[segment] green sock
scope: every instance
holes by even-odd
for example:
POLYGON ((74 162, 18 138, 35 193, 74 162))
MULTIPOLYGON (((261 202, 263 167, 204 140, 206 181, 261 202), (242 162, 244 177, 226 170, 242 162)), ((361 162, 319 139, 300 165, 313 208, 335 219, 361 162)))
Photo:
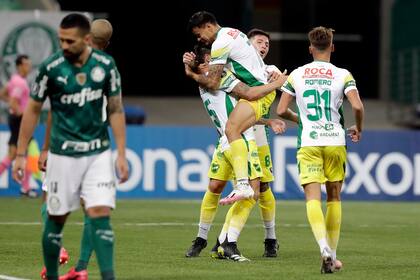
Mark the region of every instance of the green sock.
POLYGON ((76 266, 75 270, 78 271, 86 270, 87 268, 88 263, 92 253, 93 249, 90 238, 91 224, 91 220, 86 214, 84 217, 84 225, 81 243, 81 246, 80 250, 81 250, 78 262, 76 266))
POLYGON ((91 222, 91 238, 93 247, 95 251, 101 273, 103 280, 111 280, 115 279, 113 265, 113 258, 114 233, 111 227, 110 222, 110 217, 101 217, 97 218, 90 218, 91 222))
POLYGON ((41 207, 41 215, 43 224, 45 225, 48 218, 47 206, 46 202, 44 202, 41 207))
POLYGON ((46 221, 42 238, 42 242, 44 262, 47 269, 47 275, 48 279, 58 279, 59 254, 61 246, 62 233, 61 235, 64 224, 58 223, 48 218, 46 221))

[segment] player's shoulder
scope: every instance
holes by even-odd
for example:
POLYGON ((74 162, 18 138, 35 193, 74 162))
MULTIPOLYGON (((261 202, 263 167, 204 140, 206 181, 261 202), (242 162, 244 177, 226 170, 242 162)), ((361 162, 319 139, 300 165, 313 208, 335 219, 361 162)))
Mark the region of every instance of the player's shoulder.
POLYGON ((218 31, 216 39, 214 43, 218 44, 219 43, 227 43, 232 41, 236 39, 241 33, 241 31, 237 29, 228 27, 223 27, 218 31))
POLYGON ((59 50, 43 61, 40 66, 39 69, 41 69, 44 71, 49 72, 54 69, 58 67, 60 65, 65 61, 65 59, 61 50, 59 50))
POLYGON ((341 77, 345 77, 349 75, 351 75, 350 71, 344 68, 340 67, 337 66, 331 63, 330 62, 331 68, 332 68, 335 75, 341 77))
POLYGON ((107 67, 110 67, 114 65, 115 63, 115 62, 112 56, 100 50, 94 49, 92 49, 92 55, 91 53, 92 59, 93 59, 97 62, 107 67))

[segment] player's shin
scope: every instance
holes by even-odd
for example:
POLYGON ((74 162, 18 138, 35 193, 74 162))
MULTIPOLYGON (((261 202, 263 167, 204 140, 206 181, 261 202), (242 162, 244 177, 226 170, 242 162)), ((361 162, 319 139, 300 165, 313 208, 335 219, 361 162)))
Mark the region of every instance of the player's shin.
POLYGON ((221 195, 207 190, 203 198, 201 206, 200 215, 199 230, 197 236, 202 238, 206 240, 208 239, 208 233, 213 222, 217 209, 219 200, 221 195))
POLYGON ((320 248, 321 253, 325 248, 329 248, 326 238, 326 228, 324 216, 322 210, 321 203, 319 200, 313 199, 306 202, 307 213, 307 217, 313 232, 315 238, 320 248))
POLYGON ((341 201, 331 201, 327 203, 326 222, 327 238, 328 244, 331 248, 332 254, 333 259, 336 259, 336 252, 340 234, 341 222, 342 211, 341 206, 341 201))
POLYGON ((248 218, 250 213, 256 202, 254 199, 245 199, 247 200, 242 200, 235 203, 232 207, 232 216, 230 220, 227 237, 228 237, 228 242, 236 242, 248 218))
POLYGON ((259 203, 260 211, 262 219, 264 223, 265 233, 265 239, 276 239, 275 226, 275 219, 276 203, 275 198, 270 188, 269 187, 266 191, 262 192, 260 192, 259 203))
POLYGON ((87 215, 85 213, 84 220, 84 226, 82 236, 79 259, 75 269, 77 272, 88 269, 87 268, 87 266, 93 250, 93 247, 91 243, 90 233, 91 229, 91 218, 87 215))
POLYGON ((91 238, 93 247, 95 251, 101 273, 102 279, 105 280, 111 280, 115 279, 114 272, 114 233, 111 227, 110 222, 110 217, 105 217, 91 218, 91 238))
POLYGON ((62 230, 64 225, 63 223, 59 223, 49 218, 46 221, 42 238, 42 242, 44 262, 47 270, 47 275, 48 279, 58 279, 59 254, 60 253, 62 234, 62 230))

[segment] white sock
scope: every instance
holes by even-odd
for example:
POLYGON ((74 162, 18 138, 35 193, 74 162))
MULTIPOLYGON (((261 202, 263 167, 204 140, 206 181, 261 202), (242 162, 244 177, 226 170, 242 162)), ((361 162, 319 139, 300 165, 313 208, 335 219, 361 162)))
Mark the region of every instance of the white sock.
POLYGON ((331 249, 332 256, 333 260, 336 260, 336 250, 331 249))
POLYGON ((323 238, 317 241, 319 245, 321 254, 325 248, 328 248, 329 252, 330 251, 332 250, 330 249, 328 244, 326 238, 323 238))
POLYGON ((226 232, 222 230, 220 233, 219 237, 218 238, 220 244, 221 244, 226 240, 227 236, 227 232, 226 232))
POLYGON ((240 233, 241 232, 236 229, 232 227, 229 227, 227 235, 228 242, 237 242, 238 238, 240 234, 240 233))
POLYGON ((197 236, 202 238, 206 240, 208 239, 208 233, 211 226, 211 224, 201 223, 199 225, 198 235, 197 236))
POLYGON ((267 222, 264 221, 265 233, 265 238, 268 239, 276 239, 275 226, 275 220, 267 222))

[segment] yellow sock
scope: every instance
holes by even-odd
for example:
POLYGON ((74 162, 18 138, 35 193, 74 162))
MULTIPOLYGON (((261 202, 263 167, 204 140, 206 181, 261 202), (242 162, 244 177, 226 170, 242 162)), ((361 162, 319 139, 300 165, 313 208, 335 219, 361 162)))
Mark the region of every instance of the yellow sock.
POLYGON ((239 139, 230 143, 232 156, 234 173, 237 180, 246 179, 248 178, 248 151, 247 146, 244 139, 239 139))
POLYGON ((328 247, 328 244, 326 238, 326 226, 323 213, 322 211, 321 202, 318 200, 309 200, 311 201, 307 201, 306 205, 307 211, 307 217, 312 229, 315 238, 318 243, 321 252, 322 252, 324 248, 328 247))
POLYGON ((275 198, 270 188, 269 188, 264 192, 260 192, 259 203, 260 211, 266 232, 265 237, 267 239, 276 239, 275 228, 275 219, 276 203, 275 198))
POLYGON ((327 237, 328 244, 332 250, 334 255, 337 248, 338 243, 340 234, 341 220, 342 213, 341 206, 341 201, 330 201, 332 202, 327 202, 326 223, 327 237))
POLYGON ((213 193, 208 190, 207 190, 203 198, 201 206, 199 227, 198 236, 207 240, 208 232, 214 219, 217 209, 219 200, 221 195, 219 194, 213 193))
POLYGON ((235 203, 229 209, 226 215, 224 224, 221 231, 219 236, 218 238, 220 243, 223 243, 225 240, 226 239, 229 226, 232 215, 234 209, 235 203))
POLYGON ((257 202, 253 199, 248 199, 244 200, 236 201, 232 207, 232 216, 230 220, 227 237, 228 237, 228 242, 236 242, 246 222, 253 207, 257 202))

